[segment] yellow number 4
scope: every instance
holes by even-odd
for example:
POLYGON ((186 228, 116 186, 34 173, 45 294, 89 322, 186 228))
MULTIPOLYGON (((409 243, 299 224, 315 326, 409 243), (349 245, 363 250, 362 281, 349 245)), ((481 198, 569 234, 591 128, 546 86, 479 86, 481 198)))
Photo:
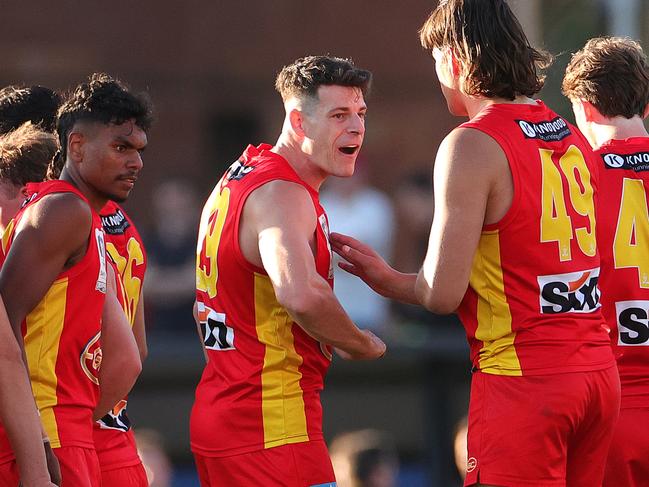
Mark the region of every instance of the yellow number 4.
POLYGON ((637 268, 640 288, 649 288, 649 213, 644 185, 642 180, 625 178, 623 182, 622 194, 617 227, 613 247, 615 268, 637 268))

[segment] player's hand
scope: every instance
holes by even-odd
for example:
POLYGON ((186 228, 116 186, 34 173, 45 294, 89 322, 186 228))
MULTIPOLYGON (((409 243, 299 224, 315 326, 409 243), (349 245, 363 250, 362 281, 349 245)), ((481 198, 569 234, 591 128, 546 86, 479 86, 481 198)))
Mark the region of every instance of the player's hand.
POLYGON ((357 276, 361 279, 376 292, 385 296, 389 294, 387 290, 389 283, 389 276, 394 271, 376 251, 369 246, 349 236, 334 232, 330 234, 330 243, 334 251, 344 259, 344 261, 339 262, 338 266, 345 271, 357 276))
POLYGON ((342 358, 346 360, 371 360, 380 358, 384 356, 386 351, 386 344, 372 332, 368 330, 361 330, 367 340, 367 346, 361 351, 351 352, 343 350, 339 348, 335 348, 337 354, 342 358))
POLYGON ((51 479, 52 483, 58 486, 62 485, 61 484, 61 473, 60 469, 59 462, 52 449, 51 445, 49 441, 44 442, 45 453, 47 464, 48 469, 51 479))

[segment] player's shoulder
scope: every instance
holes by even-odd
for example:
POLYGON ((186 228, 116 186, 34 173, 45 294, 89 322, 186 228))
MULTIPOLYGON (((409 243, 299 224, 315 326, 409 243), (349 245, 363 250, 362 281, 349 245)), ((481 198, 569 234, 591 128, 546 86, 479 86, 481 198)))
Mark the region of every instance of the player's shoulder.
POLYGON ((71 192, 61 192, 55 193, 47 194, 27 207, 23 219, 24 223, 49 232, 70 232, 70 234, 74 234, 78 232, 87 232, 92 224, 92 211, 87 201, 76 194, 71 192))
POLYGON ((440 146, 436 163, 442 163, 446 161, 453 164, 457 169, 462 168, 481 171, 492 166, 501 167, 503 162, 507 162, 505 152, 498 142, 491 136, 484 132, 476 128, 460 126, 451 131, 443 140, 440 146))

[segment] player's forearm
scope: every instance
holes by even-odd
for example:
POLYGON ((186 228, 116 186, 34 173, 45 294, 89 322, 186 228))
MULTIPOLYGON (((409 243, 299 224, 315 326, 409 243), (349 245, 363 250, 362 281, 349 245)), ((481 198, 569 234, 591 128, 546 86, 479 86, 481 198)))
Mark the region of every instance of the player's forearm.
POLYGON ((337 300, 328 285, 323 281, 325 288, 320 289, 311 287, 307 292, 302 292, 300 298, 286 306, 288 312, 305 331, 316 340, 343 350, 353 355, 363 355, 373 346, 370 339, 351 320, 337 300))
POLYGON ((10 357, 3 353, 0 363, 0 416, 15 455, 23 485, 37 485, 41 481, 45 482, 50 479, 48 472, 44 450, 40 419, 38 415, 27 373, 20 353, 17 351, 10 357))

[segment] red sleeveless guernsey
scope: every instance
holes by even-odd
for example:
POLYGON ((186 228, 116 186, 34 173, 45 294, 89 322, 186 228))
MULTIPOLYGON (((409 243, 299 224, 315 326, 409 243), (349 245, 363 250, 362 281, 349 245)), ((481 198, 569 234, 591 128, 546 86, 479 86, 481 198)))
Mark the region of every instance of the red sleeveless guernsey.
POLYGON ((239 160, 232 165, 214 189, 203 210, 197 248, 197 299, 199 319, 209 359, 197 388, 190 426, 192 451, 205 456, 225 456, 284 445, 322 439, 322 410, 319 396, 331 358, 329 349, 310 337, 277 302, 272 284, 264 269, 253 266, 244 258, 239 247, 239 223, 244 203, 252 191, 273 180, 287 180, 303 186, 311 196, 318 223, 315 230, 316 249, 315 262, 318 273, 334 285, 330 246, 328 242, 328 221, 315 190, 302 181, 285 159, 270 151, 271 145, 263 144, 258 147, 249 146, 239 160))
POLYGON ((609 141, 596 152, 599 172, 597 235, 602 262, 602 269, 600 281, 602 292, 602 309, 608 324, 612 330, 611 339, 620 374, 622 389, 622 408, 649 407, 649 198, 649 136, 609 141))
POLYGON ((494 139, 505 153, 512 175, 514 194, 510 209, 499 223, 484 226, 474 260, 468 290, 457 312, 467 332, 473 367, 486 373, 515 376, 595 370, 608 367, 614 363, 607 328, 602 315, 598 285, 600 263, 596 242, 595 198, 597 171, 589 146, 579 131, 539 101, 535 105, 499 104, 488 106, 462 127, 480 130, 494 139))
MULTIPOLYGON (((45 430, 51 441, 52 447, 71 446, 94 448, 92 430, 93 426, 93 412, 98 400, 98 373, 101 362, 100 335, 101 320, 106 288, 106 270, 104 234, 98 214, 92 209, 92 224, 85 256, 71 268, 59 274, 41 301, 27 316, 22 325, 25 352, 28 361, 31 384, 45 430)), ((26 208, 37 203, 46 196, 57 193, 72 193, 88 203, 84 195, 77 188, 64 181, 57 180, 27 185, 30 196, 28 202, 18 213, 6 229, 2 242, 2 263, 10 250, 17 228, 26 208)), ((0 432, 0 463, 13 457, 3 428, 0 432)))
MULTIPOLYGON (((146 255, 143 242, 133 222, 122 208, 115 202, 109 201, 99 213, 106 236, 106 249, 115 266, 118 286, 123 292, 118 296, 130 325, 133 326, 136 312, 140 298, 146 267, 146 255)), ((94 425, 94 440, 102 471, 111 470, 139 464, 141 460, 138 455, 130 420, 127 414, 127 398, 123 399, 113 409, 94 425)))

